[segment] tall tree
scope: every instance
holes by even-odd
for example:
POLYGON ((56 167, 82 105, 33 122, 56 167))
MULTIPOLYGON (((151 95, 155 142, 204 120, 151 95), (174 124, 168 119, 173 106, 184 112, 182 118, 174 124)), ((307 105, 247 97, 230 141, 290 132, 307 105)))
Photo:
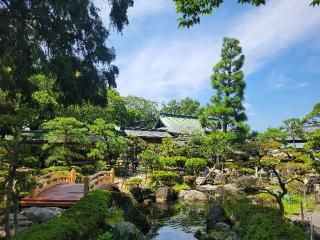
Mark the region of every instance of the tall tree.
POLYGON ((161 112, 168 113, 184 115, 197 116, 201 113, 203 109, 200 106, 200 102, 199 102, 188 97, 179 101, 175 100, 171 100, 168 102, 163 104, 161 111, 161 112))
POLYGON ((158 105, 157 103, 150 100, 145 99, 141 97, 132 96, 128 96, 127 98, 126 96, 126 106, 129 116, 128 120, 128 124, 129 126, 150 127, 154 127, 155 124, 157 120, 159 113, 157 107, 158 109, 158 105))
POLYGON ((287 133, 289 137, 291 137, 293 144, 296 144, 296 140, 303 137, 303 133, 302 124, 301 120, 296 118, 291 118, 283 121, 283 125, 281 128, 287 133))
MULTIPOLYGON (((181 27, 188 27, 188 28, 193 25, 196 24, 200 23, 200 15, 210 15, 212 14, 214 9, 221 7, 219 6, 225 1, 223 0, 196 0, 198 1, 190 0, 174 0, 176 7, 177 13, 183 14, 182 15, 182 17, 178 18, 180 28, 181 27)), ((266 2, 266 0, 237 0, 238 3, 241 4, 247 3, 256 6, 264 5, 266 2)), ((309 0, 311 1, 310 5, 314 7, 315 6, 320 5, 320 0, 309 0)))
MULTIPOLYGON (((93 0, 80 1, 76 0, 57 1, 45 0, 41 1, 21 0, 10 1, 6 0, 0 0, 0 88, 10 93, 16 90, 29 97, 32 92, 28 79, 31 75, 41 72, 47 75, 51 74, 57 77, 56 86, 63 92, 58 98, 66 104, 78 103, 86 100, 96 104, 105 104, 105 93, 106 86, 116 87, 115 78, 118 73, 118 68, 111 63, 115 58, 114 49, 106 47, 106 40, 110 33, 104 26, 99 14, 99 10, 95 5, 93 0), (12 81, 7 81, 6 74, 9 68, 12 76, 12 81)), ((110 24, 120 32, 127 23, 127 9, 133 5, 133 0, 107 0, 111 6, 110 19, 110 24)))
POLYGON ((242 50, 237 39, 228 38, 224 38, 221 54, 221 59, 213 68, 214 72, 211 77, 212 83, 212 87, 216 90, 216 94, 211 99, 212 105, 207 106, 201 118, 202 124, 215 129, 221 129, 224 133, 231 130, 236 131, 245 129, 247 127, 242 123, 247 119, 242 102, 244 99, 244 90, 246 85, 244 81, 244 74, 241 69, 244 63, 245 56, 241 54, 242 50))

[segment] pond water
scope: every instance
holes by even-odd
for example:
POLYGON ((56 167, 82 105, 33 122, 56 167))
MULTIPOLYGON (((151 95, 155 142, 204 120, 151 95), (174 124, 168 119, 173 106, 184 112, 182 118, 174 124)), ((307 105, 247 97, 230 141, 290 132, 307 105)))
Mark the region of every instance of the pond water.
POLYGON ((151 218, 153 223, 152 228, 148 237, 153 240, 196 240, 194 234, 198 228, 205 228, 205 218, 207 210, 207 206, 202 204, 191 205, 179 203, 177 203, 170 205, 164 205, 166 204, 152 206, 149 210, 149 218, 151 218))

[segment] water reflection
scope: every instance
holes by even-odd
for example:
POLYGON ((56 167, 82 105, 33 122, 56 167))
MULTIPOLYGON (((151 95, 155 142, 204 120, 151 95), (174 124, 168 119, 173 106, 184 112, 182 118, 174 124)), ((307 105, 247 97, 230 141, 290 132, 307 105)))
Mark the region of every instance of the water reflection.
POLYGON ((207 210, 207 206, 203 204, 189 205, 191 204, 174 203, 176 204, 160 204, 153 205, 146 209, 146 213, 151 220, 152 218, 152 228, 149 235, 150 239, 155 240, 196 240, 193 236, 197 229, 205 227, 205 218, 207 210))

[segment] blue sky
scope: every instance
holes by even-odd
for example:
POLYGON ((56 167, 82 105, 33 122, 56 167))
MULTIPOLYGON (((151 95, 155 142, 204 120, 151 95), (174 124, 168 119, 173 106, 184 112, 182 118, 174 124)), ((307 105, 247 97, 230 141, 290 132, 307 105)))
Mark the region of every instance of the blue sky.
POLYGON ((129 25, 124 30, 122 35, 114 33, 108 41, 109 46, 114 46, 117 57, 116 64, 119 68, 120 72, 117 82, 120 93, 124 95, 135 95, 158 101, 164 101, 172 99, 179 99, 189 96, 198 100, 203 104, 207 103, 214 92, 211 86, 210 77, 213 65, 219 60, 222 41, 223 36, 238 38, 246 58, 244 69, 247 86, 245 93, 245 105, 247 114, 249 118, 248 122, 254 130, 262 130, 270 126, 279 126, 284 119, 295 117, 302 117, 311 110, 312 106, 320 100, 320 7, 314 8, 309 7, 310 0, 269 0, 265 6, 257 8, 247 5, 239 5, 232 1, 228 1, 211 16, 201 17, 201 23, 189 29, 179 28, 176 20, 178 16, 171 0, 136 0, 133 8, 129 10, 129 25))

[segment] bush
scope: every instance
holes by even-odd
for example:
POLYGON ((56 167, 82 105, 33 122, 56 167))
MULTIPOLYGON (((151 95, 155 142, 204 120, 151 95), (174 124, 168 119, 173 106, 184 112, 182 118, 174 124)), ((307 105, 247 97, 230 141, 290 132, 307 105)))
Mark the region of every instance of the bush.
POLYGON ((183 179, 184 183, 190 186, 194 185, 196 180, 196 176, 187 176, 189 175, 183 177, 183 179))
POLYGON ((112 240, 113 238, 112 232, 111 234, 109 231, 106 232, 98 236, 97 240, 112 240))
POLYGON ((50 167, 42 169, 41 172, 42 175, 47 174, 52 172, 61 171, 70 171, 74 168, 77 173, 81 173, 82 171, 81 167, 77 166, 50 166, 50 167))
POLYGON ((250 168, 241 168, 240 171, 242 174, 247 175, 251 175, 255 174, 255 170, 250 168))
POLYGON ((156 187, 167 186, 172 186, 180 181, 180 177, 177 173, 173 172, 165 171, 156 171, 152 173, 149 176, 151 183, 152 184, 156 187))
POLYGON ((185 165, 186 171, 189 175, 190 174, 198 175, 200 171, 201 171, 206 167, 207 163, 205 159, 201 158, 189 158, 188 160, 187 158, 185 165))
POLYGON ((280 217, 279 211, 273 208, 259 205, 255 205, 251 204, 247 201, 239 201, 226 204, 225 205, 225 210, 227 215, 232 221, 236 223, 236 228, 238 232, 243 239, 252 240, 276 240, 280 239, 285 240, 301 240, 306 239, 303 231, 300 227, 294 226, 292 223, 285 219, 280 217))
POLYGON ((95 172, 95 166, 93 165, 87 165, 83 166, 81 171, 83 175, 93 175, 95 172))
POLYGON ((177 184, 173 186, 173 188, 176 192, 180 192, 182 190, 188 190, 191 188, 186 184, 177 184))
POLYGON ((95 165, 97 171, 106 171, 107 170, 107 166, 106 161, 99 160, 101 161, 97 161, 95 165))
POLYGON ((304 232, 299 228, 279 217, 274 217, 269 214, 265 213, 257 213, 250 219, 248 227, 244 238, 250 240, 276 240, 280 239, 287 240, 302 240, 306 239, 304 232))
POLYGON ((141 178, 135 177, 133 177, 129 179, 124 182, 124 185, 129 189, 133 188, 134 187, 139 187, 141 184, 143 180, 141 178))
POLYGON ((60 240, 72 239, 83 240, 91 239, 99 234, 99 229, 106 230, 106 226, 105 219, 107 215, 107 209, 111 207, 112 201, 111 192, 98 190, 90 192, 84 197, 73 207, 67 210, 60 216, 39 225, 34 225, 22 232, 18 233, 14 239, 19 240, 60 240))

